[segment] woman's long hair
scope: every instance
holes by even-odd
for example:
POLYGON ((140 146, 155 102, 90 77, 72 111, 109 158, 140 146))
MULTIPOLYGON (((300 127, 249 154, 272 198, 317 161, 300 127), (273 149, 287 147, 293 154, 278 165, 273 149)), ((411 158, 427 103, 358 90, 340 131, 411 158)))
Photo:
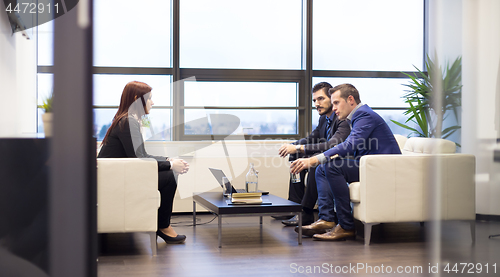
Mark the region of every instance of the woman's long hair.
POLYGON ((139 105, 142 109, 134 109, 134 110, 139 118, 143 115, 148 113, 147 109, 146 104, 147 99, 145 99, 144 95, 150 92, 153 89, 145 83, 137 81, 133 81, 128 83, 123 90, 118 110, 113 119, 113 121, 106 134, 102 142, 102 145, 106 144, 107 139, 109 135, 113 128, 115 128, 122 118, 128 116, 129 110, 137 106, 137 105, 132 106, 136 100, 141 99, 142 105, 139 105))

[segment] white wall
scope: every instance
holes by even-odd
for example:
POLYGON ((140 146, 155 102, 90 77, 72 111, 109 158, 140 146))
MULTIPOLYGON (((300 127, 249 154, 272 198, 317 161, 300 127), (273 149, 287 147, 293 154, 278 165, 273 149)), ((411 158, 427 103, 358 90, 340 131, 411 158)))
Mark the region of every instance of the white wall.
POLYGON ((499 115, 498 104, 500 93, 500 1, 494 0, 463 0, 463 38, 462 42, 463 54, 463 112, 462 116, 463 122, 462 140, 463 152, 476 155, 476 199, 477 206, 476 213, 481 214, 487 214, 500 215, 500 163, 493 163, 493 149, 495 145, 495 140, 499 134, 499 115))
POLYGON ((17 137, 34 136, 36 132, 36 60, 36 45, 34 39, 28 40, 19 33, 12 34, 7 15, 4 11, 5 7, 3 1, 0 4, 1 11, 0 12, 0 82, 1 86, 0 91, 0 129, 0 137, 17 137))
POLYGON ((20 136, 34 136, 36 132, 37 109, 36 80, 37 73, 36 52, 36 42, 34 30, 30 30, 30 40, 28 40, 19 33, 19 32, 14 35, 16 38, 16 70, 17 96, 16 103, 20 103, 20 105, 15 105, 17 134, 20 136))

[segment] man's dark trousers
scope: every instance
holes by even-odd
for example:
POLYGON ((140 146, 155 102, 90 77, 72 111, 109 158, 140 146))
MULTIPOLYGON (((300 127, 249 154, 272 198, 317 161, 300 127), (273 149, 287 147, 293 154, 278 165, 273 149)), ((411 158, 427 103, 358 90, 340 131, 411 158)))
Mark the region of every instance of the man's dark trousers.
POLYGON ((315 172, 316 168, 309 168, 311 169, 301 171, 300 173, 301 181, 296 183, 290 181, 289 188, 289 195, 288 200, 292 201, 296 203, 300 203, 304 208, 312 210, 314 207, 318 198, 318 192, 316 184, 315 176, 315 172), (308 172, 307 177, 307 186, 303 185, 305 180, 307 171, 308 172))
MULTIPOLYGON (((333 200, 335 206, 338 222, 343 229, 348 230, 354 229, 354 221, 351 208, 349 188, 348 183, 357 182, 359 181, 359 160, 349 159, 341 159, 337 158, 327 163, 318 166, 316 172, 316 180, 319 188, 323 188, 330 187, 334 199, 333 200)), ((333 209, 326 207, 321 207, 322 204, 320 200, 319 205, 320 212, 325 212, 327 217, 329 212, 333 213, 333 209)), ((319 218, 328 221, 328 218, 319 218)), ((330 216, 333 218, 333 214, 330 216)))

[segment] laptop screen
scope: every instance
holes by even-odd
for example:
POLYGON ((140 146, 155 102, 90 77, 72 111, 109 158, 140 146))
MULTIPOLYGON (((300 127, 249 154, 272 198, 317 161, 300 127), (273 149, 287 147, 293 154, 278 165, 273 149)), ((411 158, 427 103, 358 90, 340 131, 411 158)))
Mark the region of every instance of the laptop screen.
MULTIPOLYGON (((224 189, 224 186, 222 182, 222 177, 226 177, 226 176, 222 170, 213 168, 209 168, 209 169, 213 175, 217 180, 220 186, 224 189)), ((233 194, 234 193, 243 192, 245 192, 244 189, 238 189, 237 191, 233 185, 231 185, 233 194)), ((263 191, 259 190, 258 192, 260 192, 264 195, 269 194, 269 192, 267 191, 263 191)))
MULTIPOLYGON (((224 185, 222 182, 222 177, 226 177, 226 176, 223 171, 219 169, 209 168, 209 169, 212 173, 214 177, 215 177, 222 188, 224 191, 224 185)), ((231 189, 232 193, 237 193, 237 191, 231 183, 229 182, 230 186, 231 184, 231 189)))
POLYGON ((226 176, 223 171, 219 169, 209 168, 209 169, 213 175, 217 180, 221 187, 223 187, 222 178, 222 177, 226 177, 226 176))

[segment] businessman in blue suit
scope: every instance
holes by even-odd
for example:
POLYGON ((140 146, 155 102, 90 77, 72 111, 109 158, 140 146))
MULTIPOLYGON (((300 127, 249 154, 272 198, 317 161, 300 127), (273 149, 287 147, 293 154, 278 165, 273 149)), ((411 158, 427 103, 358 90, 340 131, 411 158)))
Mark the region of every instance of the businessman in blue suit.
MULTIPOLYGON (((321 82, 313 86, 312 92, 314 104, 320 116, 317 127, 305 138, 300 139, 292 144, 285 144, 281 146, 278 152, 281 157, 285 157, 290 154, 290 162, 300 157, 310 157, 325 151, 342 142, 347 138, 350 132, 349 124, 344 120, 339 120, 333 111, 330 97, 328 92, 332 87, 328 82, 321 82)), ((313 167, 308 170, 307 179, 307 187, 304 182, 307 170, 300 172, 301 180, 295 183, 290 180, 289 187, 289 200, 302 204, 303 209, 302 214, 302 225, 310 225, 315 221, 314 216, 313 209, 318 198, 318 193, 315 178, 315 168, 313 167)), ((297 226, 299 221, 297 216, 290 219, 281 221, 285 226, 297 226)), ((331 195, 328 187, 326 192, 321 195, 331 195)))
POLYGON ((359 181, 359 161, 362 156, 376 154, 401 154, 400 150, 392 132, 384 120, 367 105, 361 103, 358 90, 352 84, 342 84, 330 89, 333 110, 339 118, 350 121, 351 127, 351 133, 344 142, 318 155, 309 158, 296 160, 291 166, 292 172, 296 173, 312 166, 319 165, 316 170, 316 179, 319 192, 321 187, 330 187, 334 199, 319 204, 320 213, 325 215, 312 224, 303 227, 303 234, 307 236, 313 236, 314 239, 334 241, 355 238, 354 221, 351 208, 348 183, 359 181), (333 213, 333 203, 334 203, 338 220, 338 224, 329 220, 328 213, 333 213))

